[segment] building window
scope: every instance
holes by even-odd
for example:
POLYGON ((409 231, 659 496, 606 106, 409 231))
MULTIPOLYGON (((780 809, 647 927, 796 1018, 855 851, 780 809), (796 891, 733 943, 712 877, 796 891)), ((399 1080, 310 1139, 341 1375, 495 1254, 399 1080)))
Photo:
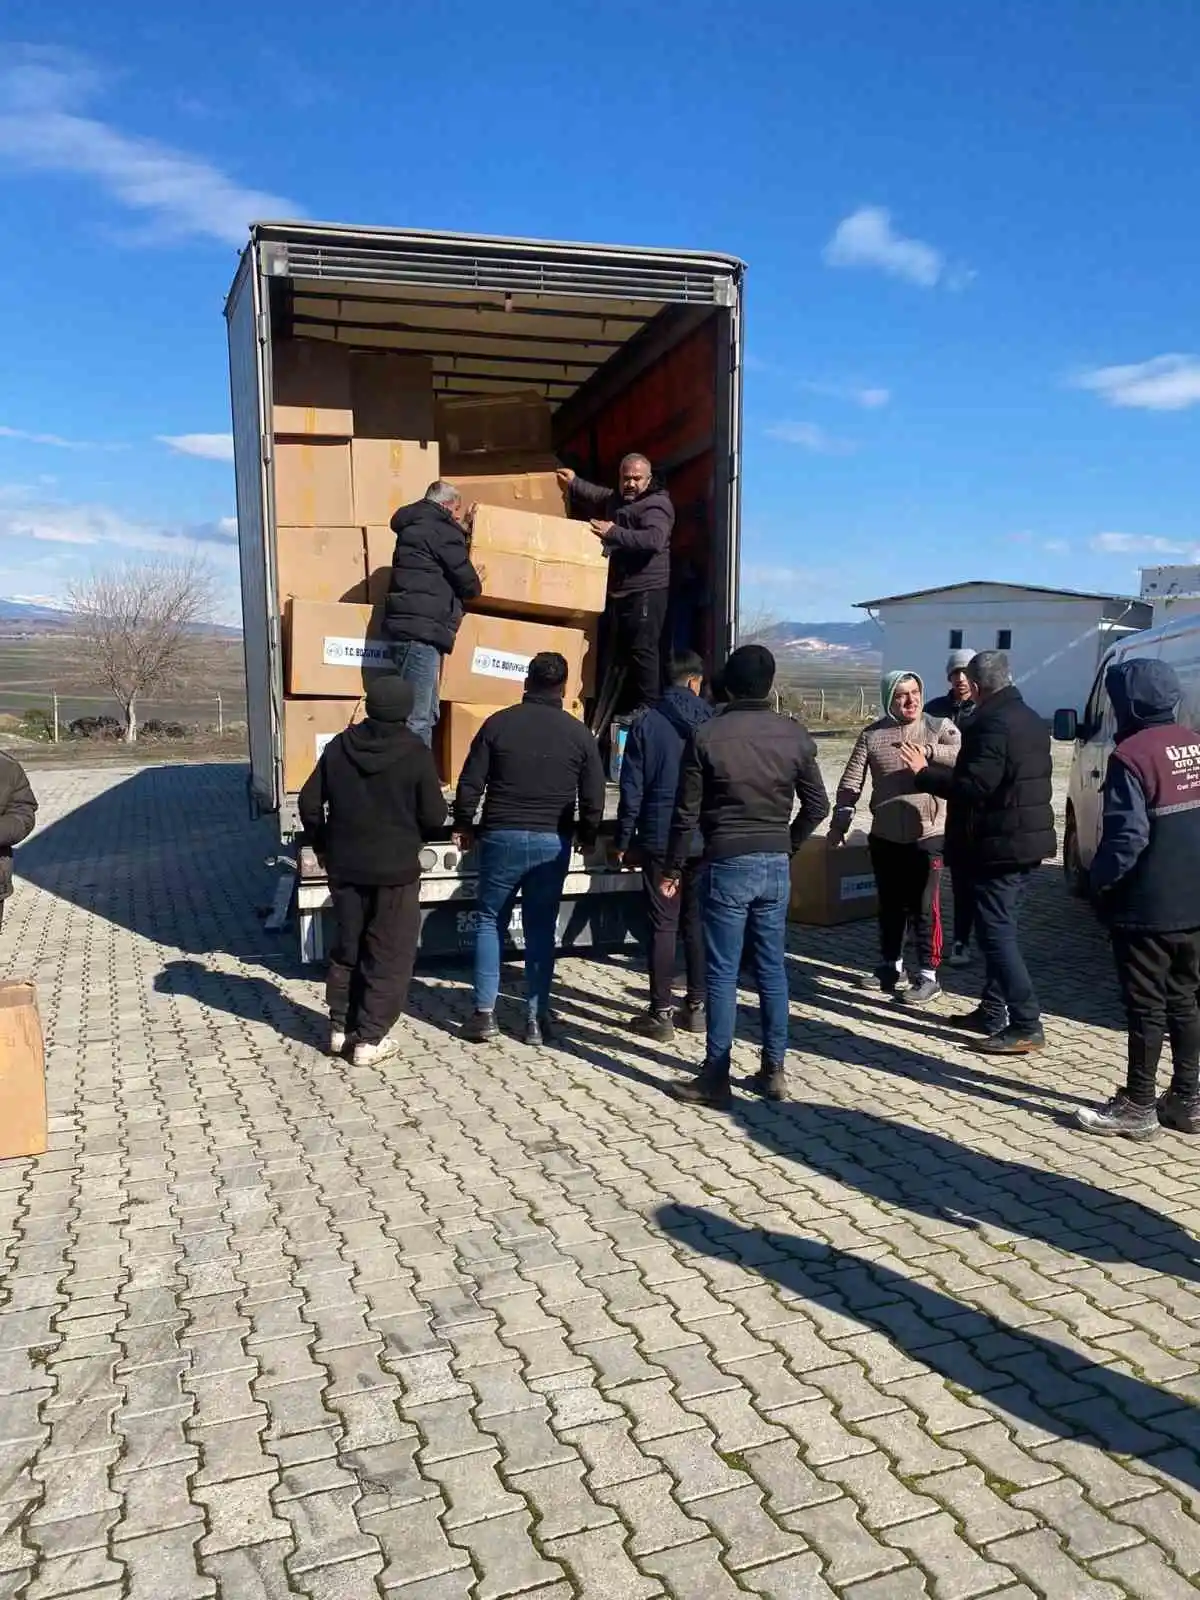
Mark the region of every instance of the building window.
POLYGON ((949 648, 952 650, 958 650, 963 648, 963 629, 951 629, 949 632, 949 648))
POLYGON ((996 648, 1000 651, 1009 651, 1012 646, 1012 633, 1010 629, 998 629, 996 639, 996 648))

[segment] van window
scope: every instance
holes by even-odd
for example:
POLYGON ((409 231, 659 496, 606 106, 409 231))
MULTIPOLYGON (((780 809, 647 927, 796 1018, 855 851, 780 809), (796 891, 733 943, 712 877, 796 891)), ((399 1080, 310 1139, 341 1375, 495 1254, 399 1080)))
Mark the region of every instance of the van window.
POLYGON ((1083 714, 1081 732, 1085 738, 1091 739, 1096 737, 1103 719, 1105 708, 1108 704, 1108 699, 1104 684, 1104 676, 1108 663, 1104 663, 1097 674, 1083 714))
POLYGON ((1184 725, 1194 729, 1200 729, 1200 663, 1178 664, 1176 668, 1181 684, 1182 695, 1177 719, 1184 725))

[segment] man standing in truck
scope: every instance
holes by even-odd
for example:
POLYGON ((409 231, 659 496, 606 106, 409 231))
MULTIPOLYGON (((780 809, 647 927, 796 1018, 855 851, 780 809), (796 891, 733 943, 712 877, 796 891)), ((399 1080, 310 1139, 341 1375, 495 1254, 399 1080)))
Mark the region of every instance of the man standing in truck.
POLYGON ((457 487, 439 480, 430 485, 421 501, 399 508, 391 519, 391 529, 397 536, 384 613, 384 630, 394 646, 393 657, 398 674, 413 687, 414 705, 408 720, 408 728, 429 748, 439 713, 438 690, 442 658, 452 650, 467 601, 480 596, 483 586, 471 562, 463 520, 466 505, 457 487))
POLYGON ((673 503, 645 455, 633 453, 621 460, 617 491, 585 481, 569 468, 560 469, 558 479, 575 507, 591 515, 591 527, 609 555, 606 666, 593 721, 594 732, 602 733, 619 705, 627 682, 630 687, 630 708, 656 704, 661 694, 661 641, 667 614, 670 573, 670 544, 675 518, 673 503))

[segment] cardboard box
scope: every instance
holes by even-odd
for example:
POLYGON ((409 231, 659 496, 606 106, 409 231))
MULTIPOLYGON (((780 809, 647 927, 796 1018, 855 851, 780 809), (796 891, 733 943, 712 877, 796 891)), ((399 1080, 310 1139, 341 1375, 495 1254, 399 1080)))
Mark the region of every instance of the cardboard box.
POLYGON ((441 475, 448 481, 457 483, 460 478, 483 477, 488 478, 555 473, 561 464, 555 455, 547 451, 507 451, 460 454, 450 451, 443 444, 440 448, 441 475))
POLYGON ((476 506, 472 525, 471 558, 483 584, 483 595, 471 604, 474 609, 543 617, 582 617, 604 611, 609 565, 602 545, 586 522, 483 504, 476 506))
POLYGON ((304 338, 277 341, 272 348, 272 372, 273 392, 272 425, 275 435, 304 435, 349 439, 354 431, 351 392, 349 357, 346 348, 327 341, 304 338))
MULTIPOLYGON (((505 708, 494 705, 480 705, 457 703, 443 703, 435 738, 435 751, 440 779, 451 788, 456 786, 471 745, 480 728, 496 711, 505 708)), ((579 701, 566 704, 567 711, 578 719, 582 719, 583 709, 579 701)))
POLYGON ((395 439, 355 438, 350 447, 352 459, 354 521, 363 526, 388 524, 397 509, 422 499, 431 483, 439 479, 439 452, 437 444, 395 439))
POLYGON ((367 604, 337 604, 292 600, 288 610, 287 688, 289 695, 356 698, 362 695, 372 673, 392 669, 392 647, 383 636, 380 613, 367 604))
POLYGON ((362 700, 335 699, 325 700, 285 700, 283 712, 284 789, 289 794, 297 793, 315 768, 322 752, 331 739, 353 723, 362 720, 364 713, 362 700))
POLYGON ((367 578, 367 602, 373 606, 382 606, 387 594, 390 583, 396 536, 388 525, 366 527, 364 531, 367 578))
POLYGON ((840 849, 830 849, 826 834, 808 840, 791 860, 791 887, 788 916, 793 921, 821 926, 831 926, 874 916, 877 908, 875 881, 866 836, 855 832, 840 849))
POLYGON ((351 527, 356 525, 351 484, 351 447, 349 443, 315 440, 277 440, 274 446, 275 517, 277 527, 305 527, 312 528, 351 527))
POLYGON ((569 512, 566 494, 553 471, 523 472, 460 476, 449 479, 460 490, 467 504, 479 504, 558 517, 566 516, 569 512))
POLYGON ((353 416, 353 435, 359 438, 431 441, 435 439, 435 410, 432 357, 392 351, 355 351, 350 358, 350 387, 353 416))
POLYGON ((450 457, 500 451, 548 452, 552 450, 552 415, 548 402, 536 390, 522 390, 511 393, 445 397, 438 399, 436 413, 438 439, 450 457))
POLYGON ((0 1159, 42 1155, 47 1150, 47 1116, 43 1038, 35 987, 31 981, 0 981, 0 1159))
POLYGON ((369 603, 364 532, 361 528, 321 528, 279 527, 277 531, 276 557, 278 594, 282 610, 289 598, 323 602, 369 603))
POLYGON ((558 651, 569 663, 565 698, 569 702, 582 699, 582 673, 586 639, 582 629, 472 612, 464 617, 452 652, 443 662, 440 695, 443 702, 499 706, 520 702, 530 659, 540 651, 558 651))

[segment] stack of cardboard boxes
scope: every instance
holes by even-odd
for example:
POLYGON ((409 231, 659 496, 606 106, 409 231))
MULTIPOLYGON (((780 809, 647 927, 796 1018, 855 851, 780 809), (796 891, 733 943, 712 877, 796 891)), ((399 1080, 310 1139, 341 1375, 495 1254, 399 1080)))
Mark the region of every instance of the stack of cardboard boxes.
POLYGON ((570 520, 555 474, 549 407, 534 393, 435 399, 430 359, 387 351, 356 351, 308 338, 275 345, 273 415, 278 586, 285 636, 284 777, 288 793, 301 787, 330 738, 360 716, 369 675, 391 663, 382 623, 394 542, 389 523, 396 508, 419 499, 439 475, 459 485, 474 510, 470 553, 483 582, 483 596, 471 605, 442 672, 439 762, 443 781, 454 784, 475 731, 493 710, 519 701, 529 660, 540 650, 557 650, 569 662, 567 701, 576 710, 594 687, 597 622, 604 605, 607 565, 602 547, 586 523, 570 520))

